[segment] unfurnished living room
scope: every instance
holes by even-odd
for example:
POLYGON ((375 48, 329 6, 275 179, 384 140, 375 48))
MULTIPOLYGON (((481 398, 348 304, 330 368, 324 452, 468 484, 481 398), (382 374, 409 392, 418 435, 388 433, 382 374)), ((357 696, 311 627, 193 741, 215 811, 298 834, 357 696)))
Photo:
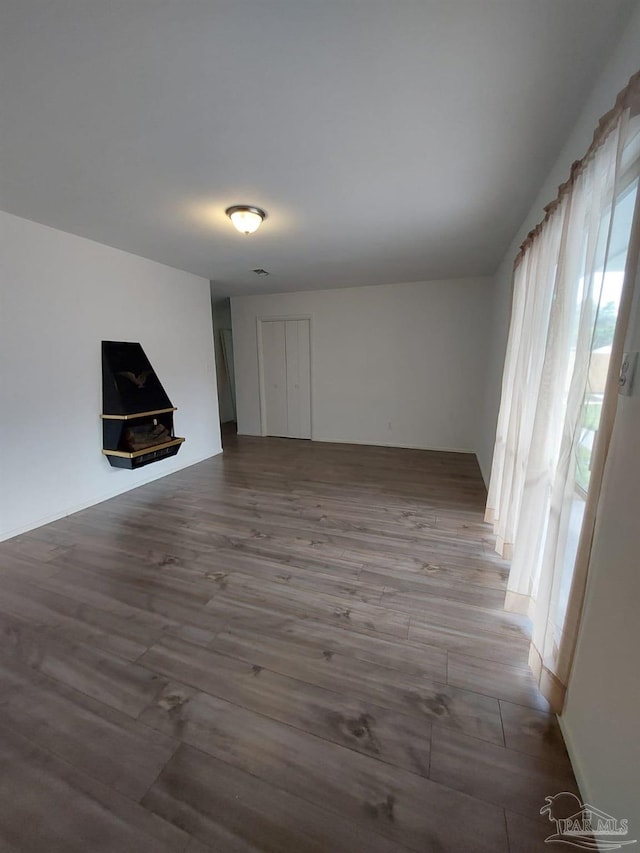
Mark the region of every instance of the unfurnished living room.
POLYGON ((41 853, 515 853, 620 849, 640 844, 640 42, 639 0, 0 0, 0 852, 41 853))

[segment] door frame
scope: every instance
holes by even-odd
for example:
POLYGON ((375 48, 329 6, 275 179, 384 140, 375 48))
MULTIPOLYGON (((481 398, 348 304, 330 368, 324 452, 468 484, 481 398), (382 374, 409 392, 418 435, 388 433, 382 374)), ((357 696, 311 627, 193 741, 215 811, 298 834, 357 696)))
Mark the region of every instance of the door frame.
POLYGON ((309 324, 309 375, 310 384, 309 388, 310 402, 310 440, 314 441, 313 396, 313 388, 312 377, 313 373, 312 342, 312 317, 307 314, 297 314, 293 315, 256 315, 256 333, 258 364, 258 382, 261 436, 267 436, 266 425, 266 406, 264 380, 264 370, 262 324, 266 322, 281 322, 306 320, 309 324))

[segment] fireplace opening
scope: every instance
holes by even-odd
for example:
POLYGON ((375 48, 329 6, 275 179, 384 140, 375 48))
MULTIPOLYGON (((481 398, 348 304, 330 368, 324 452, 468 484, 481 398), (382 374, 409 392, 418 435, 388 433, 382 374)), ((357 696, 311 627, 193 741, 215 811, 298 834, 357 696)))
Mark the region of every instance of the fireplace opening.
POLYGON ((172 438, 170 430, 164 424, 160 423, 154 418, 152 421, 126 427, 122 433, 122 449, 129 451, 136 451, 164 443, 172 438))

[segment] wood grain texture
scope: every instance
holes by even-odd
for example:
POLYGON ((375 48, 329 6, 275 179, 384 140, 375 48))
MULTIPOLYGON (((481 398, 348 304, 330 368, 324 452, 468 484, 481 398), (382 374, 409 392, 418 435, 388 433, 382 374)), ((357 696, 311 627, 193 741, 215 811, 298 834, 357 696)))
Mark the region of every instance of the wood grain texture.
POLYGON ((569 765, 543 757, 526 754, 485 742, 447 729, 442 728, 433 734, 430 771, 431 778, 454 789, 521 814, 526 817, 534 817, 542 821, 548 820, 539 814, 539 810, 549 792, 571 791, 578 794, 578 790, 569 765))
POLYGON ((100 853, 114 853, 118 851, 141 851, 145 853, 176 853, 183 850, 188 840, 184 832, 172 823, 159 820, 147 809, 42 749, 16 732, 0 726, 0 755, 3 771, 0 781, 0 837, 18 850, 39 853, 45 850, 57 853, 96 851, 100 853))
POLYGON ((233 853, 248 853, 254 851, 304 853, 351 853, 355 850, 371 850, 375 853, 394 853, 406 848, 399 847, 380 833, 369 831, 367 827, 329 812, 309 801, 289 793, 191 747, 182 746, 143 801, 143 805, 171 823, 181 826, 198 840, 215 850, 233 853))
POLYGON ((551 761, 553 761, 569 769, 570 764, 557 718, 554 714, 514 704, 500 700, 500 706, 506 747, 551 761))
POLYGON ((544 797, 575 786, 561 734, 527 667, 528 621, 502 610, 508 565, 494 554, 491 530, 482 521, 485 492, 475 460, 468 455, 237 437, 227 438, 222 455, 0 545, 0 750, 4 763, 0 809, 0 851, 140 851, 316 853, 493 851, 508 853, 540 849, 546 829, 539 813, 544 797))
MULTIPOLYGON (((548 820, 544 823, 538 820, 529 819, 507 810, 506 814, 507 830, 510 848, 515 853, 548 853, 550 849, 562 849, 557 842, 549 844, 545 843, 545 839, 555 834, 556 830, 556 825, 548 820)), ((568 845, 563 844, 568 850, 572 850, 568 845)))
POLYGON ((0 712, 0 725, 14 730, 46 750, 136 800, 145 793, 178 746, 178 741, 160 734, 132 718, 54 680, 34 674, 32 670, 14 661, 1 660, 0 665, 0 679, 4 688, 0 712))
MULTIPOLYGON (((492 850, 504 848, 500 811, 418 776, 424 771, 426 756, 416 754, 409 772, 386 763, 381 752, 382 745, 390 740, 391 734, 377 729, 375 718, 364 715, 338 718, 334 716, 329 720, 345 737, 346 748, 314 737, 212 697, 194 692, 179 685, 171 685, 163 697, 141 717, 144 721, 170 734, 179 734, 183 740, 207 753, 308 801, 321 803, 333 813, 350 818, 353 822, 367 824, 387 837, 419 850, 438 844, 442 849, 463 849, 492 850), (465 813, 465 823, 455 827, 449 820, 456 811, 465 813), (351 750, 356 740, 365 743, 363 755, 351 750)), ((396 737, 411 739, 411 731, 400 717, 396 722, 396 737)), ((413 740, 418 743, 421 729, 416 729, 413 740)))
POLYGON ((549 704, 539 691, 531 671, 520 653, 519 647, 512 647, 510 656, 504 646, 497 647, 492 643, 486 650, 487 657, 482 657, 486 646, 480 641, 477 646, 471 647, 468 654, 459 654, 457 648, 448 653, 448 682, 459 687, 497 697, 501 699, 543 711, 549 711, 549 704), (503 661, 499 660, 500 656, 505 657, 503 661))

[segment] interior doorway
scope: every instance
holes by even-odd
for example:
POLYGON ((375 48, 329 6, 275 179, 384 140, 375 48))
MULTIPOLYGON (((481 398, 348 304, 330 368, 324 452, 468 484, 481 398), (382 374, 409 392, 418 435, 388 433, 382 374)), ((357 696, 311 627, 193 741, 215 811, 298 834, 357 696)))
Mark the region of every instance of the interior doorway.
POLYGON ((224 444, 224 438, 237 433, 237 423, 232 325, 230 298, 213 300, 212 307, 218 402, 222 436, 224 444))

